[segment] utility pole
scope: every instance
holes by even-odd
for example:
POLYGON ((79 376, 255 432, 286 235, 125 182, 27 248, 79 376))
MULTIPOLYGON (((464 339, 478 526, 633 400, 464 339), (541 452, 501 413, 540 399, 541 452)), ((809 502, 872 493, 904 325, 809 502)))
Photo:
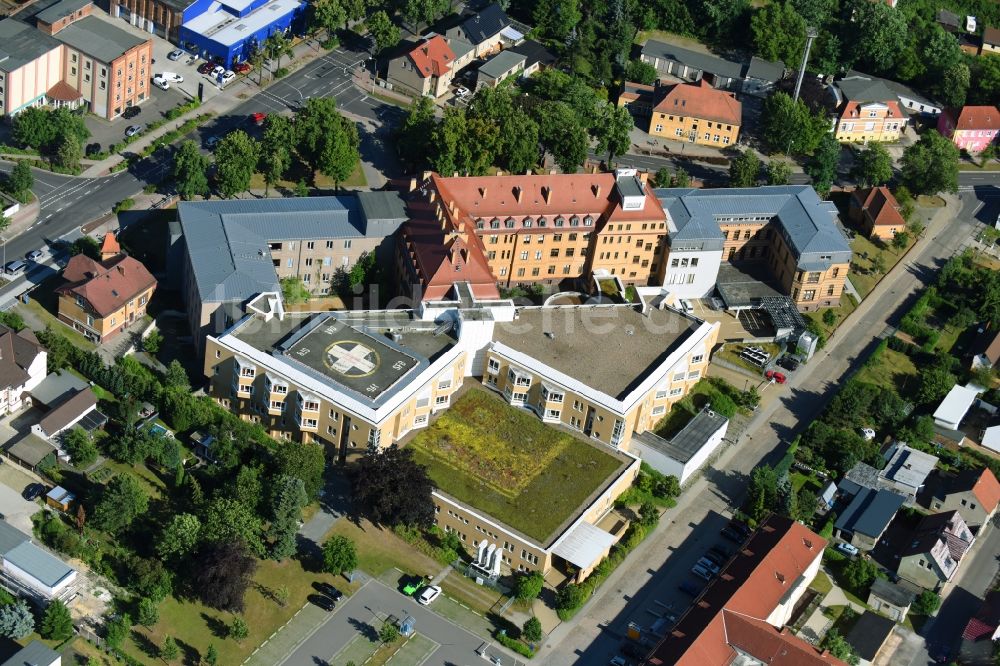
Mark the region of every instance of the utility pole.
POLYGON ((807 39, 801 64, 797 79, 793 97, 793 101, 798 101, 803 80, 808 60, 812 42, 818 35, 818 30, 813 27, 807 27, 806 34, 807 39))

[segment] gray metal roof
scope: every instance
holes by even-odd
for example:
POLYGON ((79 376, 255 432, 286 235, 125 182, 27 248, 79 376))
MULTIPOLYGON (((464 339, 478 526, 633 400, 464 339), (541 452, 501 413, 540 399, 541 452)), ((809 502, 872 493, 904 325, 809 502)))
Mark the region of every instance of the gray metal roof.
POLYGON ((12 72, 53 50, 60 47, 59 41, 23 22, 12 18, 6 18, 0 21, 0 71, 12 72))
POLYGON ((782 61, 772 62, 753 56, 745 75, 746 79, 755 79, 765 81, 772 83, 776 82, 783 78, 786 67, 782 61))
POLYGON ((148 38, 140 37, 115 25, 94 16, 89 16, 75 22, 56 33, 55 38, 73 48, 92 57, 100 62, 109 63, 131 49, 146 42, 148 38))
POLYGON ((905 503, 905 497, 886 490, 875 490, 863 488, 854 498, 835 523, 837 529, 860 534, 873 538, 878 538, 886 528, 899 509, 905 503))
POLYGON ((713 435, 728 424, 728 419, 720 414, 709 410, 703 410, 692 419, 673 437, 669 441, 650 432, 634 436, 644 444, 683 464, 686 463, 706 445, 713 435))
POLYGON ((55 663, 61 658, 61 654, 53 650, 38 640, 33 641, 13 655, 9 660, 3 662, 2 666, 50 666, 55 663))
POLYGON ((896 94, 897 98, 903 97, 928 106, 941 107, 941 104, 930 99, 906 85, 892 80, 877 77, 854 70, 847 71, 847 77, 859 77, 880 82, 896 94))
POLYGON ((527 61, 524 55, 508 50, 504 50, 490 59, 479 68, 480 75, 484 75, 494 79, 498 79, 519 64, 523 65, 527 61))
POLYGON ((556 56, 544 46, 538 42, 530 39, 526 39, 521 43, 509 49, 510 51, 524 55, 526 59, 525 66, 526 68, 536 63, 548 66, 556 61, 556 56))
MULTIPOLYGON (((278 280, 268 248, 268 241, 283 241, 366 237, 370 223, 383 221, 366 217, 365 210, 393 215, 395 221, 403 205, 390 202, 391 193, 365 193, 364 198, 357 195, 322 197, 184 202, 178 203, 178 214, 195 280, 202 300, 212 302, 241 301, 266 291, 278 291, 278 280), (372 197, 368 194, 389 195, 372 197)), ((372 236, 385 236, 384 227, 376 224, 372 230, 372 236)))
POLYGON ((913 592, 897 584, 881 578, 876 578, 871 587, 871 593, 892 604, 899 607, 904 607, 910 605, 914 601, 915 595, 913 592))
POLYGON ((30 540, 29 536, 17 529, 9 523, 4 520, 0 520, 0 557, 4 556, 16 547, 25 542, 30 540))
POLYGON ((849 257, 851 250, 847 240, 836 223, 837 211, 833 203, 821 200, 813 188, 807 184, 750 188, 699 189, 659 189, 655 191, 662 204, 670 213, 677 231, 671 238, 681 238, 690 233, 693 238, 719 237, 711 229, 718 230, 718 218, 724 216, 767 216, 776 220, 797 259, 802 259, 804 255, 844 253, 849 257), (685 229, 692 224, 698 225, 689 232, 685 229))
POLYGON ((497 2, 489 5, 464 21, 461 25, 462 30, 470 42, 477 45, 492 37, 511 24, 511 20, 497 2))
POLYGON ((60 370, 47 376, 34 388, 29 391, 34 402, 49 406, 53 405, 69 396, 87 388, 89 383, 66 370, 60 370))
POLYGON ((895 99, 897 95, 882 80, 869 77, 865 75, 847 76, 838 82, 838 86, 846 100, 857 102, 883 102, 895 99))
POLYGON ((34 19, 50 24, 67 17, 89 5, 92 4, 92 0, 57 0, 34 14, 34 19))
POLYGON ((655 58, 674 61, 712 74, 717 74, 731 78, 741 78, 743 65, 714 55, 697 52, 666 42, 655 40, 649 40, 642 46, 642 55, 655 58))
POLYGON ((916 488, 921 487, 930 473, 935 467, 938 461, 937 457, 911 448, 905 445, 901 445, 896 449, 895 453, 882 472, 882 476, 899 484, 916 488))
POLYGON ((402 200, 396 192, 390 191, 372 191, 368 192, 358 191, 356 196, 365 220, 394 220, 405 221, 408 217, 402 200))
POLYGON ((4 560, 12 564, 33 577, 47 587, 55 587, 68 575, 72 574, 74 569, 53 555, 28 541, 17 546, 4 555, 4 560))

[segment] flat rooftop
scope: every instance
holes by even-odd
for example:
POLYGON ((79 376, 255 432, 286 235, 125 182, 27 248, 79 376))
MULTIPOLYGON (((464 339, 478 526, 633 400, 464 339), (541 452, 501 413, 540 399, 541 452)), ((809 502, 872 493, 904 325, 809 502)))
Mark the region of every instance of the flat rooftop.
POLYGON ((647 445, 672 459, 685 464, 707 444, 711 437, 728 423, 727 418, 713 411, 703 410, 688 422, 678 433, 668 440, 650 431, 635 435, 643 444, 647 445))
POLYGON ((230 332, 234 337, 263 352, 268 353, 319 380, 348 390, 354 394, 374 402, 390 394, 408 376, 420 371, 455 343, 452 331, 427 322, 415 321, 407 311, 384 311, 373 313, 287 313, 283 320, 264 321, 262 317, 249 317, 230 332))
POLYGON ((522 308, 513 322, 496 323, 493 340, 531 357, 587 385, 621 400, 644 379, 647 372, 662 362, 699 327, 700 322, 673 310, 650 309, 645 316, 632 305, 617 306, 560 306, 540 308, 522 308))
POLYGON ((632 462, 632 458, 610 449, 598 448, 564 428, 546 425, 530 412, 510 406, 499 397, 481 388, 469 388, 463 393, 425 429, 415 433, 405 445, 413 451, 417 462, 426 466, 430 477, 439 491, 544 547, 549 547, 618 477, 632 462))
POLYGON ((776 286, 768 273, 763 262, 750 261, 737 264, 726 262, 720 263, 716 286, 728 308, 759 307, 763 299, 783 296, 776 286))

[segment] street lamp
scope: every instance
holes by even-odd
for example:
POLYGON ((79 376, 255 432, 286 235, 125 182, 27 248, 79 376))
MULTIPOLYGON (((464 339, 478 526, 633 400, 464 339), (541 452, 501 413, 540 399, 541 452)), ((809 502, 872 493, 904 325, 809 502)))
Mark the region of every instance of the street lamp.
POLYGON ((818 30, 814 27, 807 27, 806 34, 807 39, 796 84, 794 91, 793 100, 798 101, 806 67, 808 60, 811 47, 813 41, 818 35, 818 30))

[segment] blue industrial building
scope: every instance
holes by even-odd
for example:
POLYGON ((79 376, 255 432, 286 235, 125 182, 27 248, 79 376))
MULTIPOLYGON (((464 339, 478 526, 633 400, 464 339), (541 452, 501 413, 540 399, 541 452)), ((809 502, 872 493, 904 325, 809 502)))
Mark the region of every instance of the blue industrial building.
POLYGON ((219 63, 227 68, 247 59, 255 47, 262 44, 272 33, 279 32, 297 31, 306 3, 300 0, 196 0, 183 11, 183 21, 179 33, 179 43, 185 48, 207 60, 219 63))

